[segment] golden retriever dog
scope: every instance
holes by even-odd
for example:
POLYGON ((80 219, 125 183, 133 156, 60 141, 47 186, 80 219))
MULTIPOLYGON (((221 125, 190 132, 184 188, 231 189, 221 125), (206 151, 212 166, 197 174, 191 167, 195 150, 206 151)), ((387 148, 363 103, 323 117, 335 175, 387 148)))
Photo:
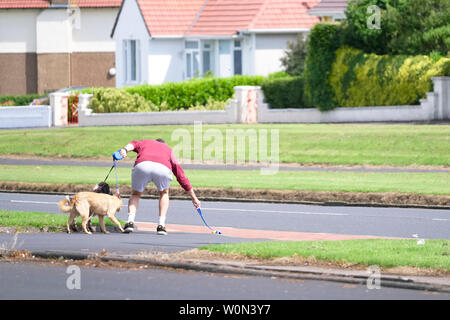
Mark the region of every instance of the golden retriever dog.
POLYGON ((74 219, 79 215, 82 219, 82 229, 87 235, 92 233, 87 229, 87 225, 90 215, 98 215, 100 227, 103 233, 107 233, 103 218, 106 216, 118 227, 121 232, 124 232, 123 228, 115 217, 116 212, 120 211, 122 204, 122 199, 119 197, 101 193, 91 192, 79 192, 69 200, 67 199, 62 200, 57 204, 60 210, 65 213, 70 213, 70 215, 66 226, 68 234, 72 231, 70 227, 74 219))

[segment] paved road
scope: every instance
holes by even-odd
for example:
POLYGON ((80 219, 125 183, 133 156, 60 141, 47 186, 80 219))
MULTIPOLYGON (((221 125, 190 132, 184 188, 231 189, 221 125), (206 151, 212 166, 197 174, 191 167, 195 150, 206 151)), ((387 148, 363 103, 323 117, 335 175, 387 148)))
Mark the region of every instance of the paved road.
MULTIPOLYGON (((54 266, 31 264, 15 264, 0 262, 0 299, 134 299, 201 300, 204 306, 209 304, 208 300, 247 300, 261 300, 258 304, 266 304, 264 300, 337 299, 446 299, 450 299, 450 294, 435 293, 401 289, 383 288, 369 290, 365 285, 353 285, 321 281, 297 281, 251 276, 230 276, 214 274, 203 272, 187 272, 156 269, 140 270, 117 270, 80 267, 79 272, 79 290, 75 285, 77 280, 71 281, 70 277, 79 271, 68 270, 66 266, 54 266), (69 288, 66 286, 69 279, 69 288)), ((176 316, 174 308, 164 310, 165 316, 171 315, 176 316)), ((271 310, 281 317, 283 310, 271 310)), ((179 305, 187 305, 180 301, 179 305)))
MULTIPOLYGON (((349 285, 323 281, 306 280, 302 281, 284 280, 250 276, 246 277, 218 275, 207 273, 187 272, 153 269, 140 271, 81 268, 81 290, 70 290, 65 286, 68 275, 64 266, 43 266, 25 263, 16 264, 0 263, 0 299, 54 299, 87 299, 91 298, 106 299, 234 299, 407 299, 450 299, 450 295, 383 287, 379 290, 369 290, 363 285, 349 285)), ((203 202, 203 210, 208 222, 218 228, 225 227, 274 230, 281 232, 313 232, 343 234, 370 235, 393 237, 411 237, 414 233, 424 238, 449 238, 450 214, 448 210, 380 208, 329 207, 297 205, 236 203, 226 202, 203 202)), ((219 236, 207 233, 170 232, 168 236, 158 236, 153 232, 138 231, 132 234, 113 233, 108 235, 97 233, 92 235, 56 233, 20 234, 15 245, 15 249, 64 251, 96 253, 103 249, 113 253, 148 252, 176 252, 198 247, 210 243, 225 243, 264 239, 249 239, 244 236, 228 235, 219 236)), ((0 209, 59 213, 56 204, 63 196, 7 193, 0 193, 0 209)), ((167 223, 204 227, 189 201, 171 201, 167 223)), ((157 221, 157 200, 142 200, 137 220, 145 222, 157 221)), ((13 235, 0 234, 0 246, 9 246, 13 245, 13 235)), ((126 219, 126 198, 124 207, 117 217, 126 219)))
MULTIPOLYGON (((298 232, 327 233, 357 235, 366 235, 386 237, 401 237, 410 238, 414 235, 428 239, 450 238, 450 210, 398 208, 339 207, 325 206, 314 206, 290 204, 243 203, 223 202, 202 202, 204 216, 209 224, 217 228, 226 227, 298 232)), ((62 196, 48 195, 0 193, 0 209, 60 213, 56 205, 62 196)), ((171 200, 167 221, 168 224, 177 224, 203 226, 202 222, 192 205, 190 201, 171 200)), ((158 201, 142 199, 136 221, 149 222, 157 222, 158 201)), ((127 199, 124 199, 124 207, 116 217, 126 220, 127 216, 126 211, 127 199)))

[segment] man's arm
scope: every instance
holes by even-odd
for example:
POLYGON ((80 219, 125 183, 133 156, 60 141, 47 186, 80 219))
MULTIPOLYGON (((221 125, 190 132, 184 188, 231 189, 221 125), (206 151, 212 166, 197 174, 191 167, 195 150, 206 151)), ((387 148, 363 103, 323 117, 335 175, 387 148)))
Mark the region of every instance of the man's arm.
POLYGON ((134 149, 134 145, 129 143, 130 144, 127 144, 124 148, 120 149, 120 154, 124 157, 126 157, 128 152, 133 151, 134 149))
POLYGON ((188 193, 190 196, 192 200, 192 202, 197 209, 200 207, 200 202, 198 198, 197 198, 193 189, 192 187, 188 192, 188 193))

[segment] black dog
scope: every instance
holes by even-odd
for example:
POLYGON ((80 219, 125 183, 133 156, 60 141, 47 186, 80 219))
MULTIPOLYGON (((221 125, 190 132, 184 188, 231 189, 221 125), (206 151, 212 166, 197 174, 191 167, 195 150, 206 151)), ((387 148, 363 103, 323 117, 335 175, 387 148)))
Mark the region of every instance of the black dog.
MULTIPOLYGON (((103 182, 98 183, 93 189, 94 192, 98 193, 102 193, 110 195, 112 195, 109 184, 103 181, 103 182)), ((87 229, 91 232, 95 232, 97 230, 91 225, 91 221, 89 218, 87 225, 86 224, 87 229)), ((72 231, 77 232, 78 232, 77 225, 76 227, 76 222, 75 219, 70 227, 72 231)))
POLYGON ((104 182, 99 182, 93 189, 93 191, 97 193, 102 193, 112 195, 112 192, 110 191, 110 187, 108 183, 104 182))

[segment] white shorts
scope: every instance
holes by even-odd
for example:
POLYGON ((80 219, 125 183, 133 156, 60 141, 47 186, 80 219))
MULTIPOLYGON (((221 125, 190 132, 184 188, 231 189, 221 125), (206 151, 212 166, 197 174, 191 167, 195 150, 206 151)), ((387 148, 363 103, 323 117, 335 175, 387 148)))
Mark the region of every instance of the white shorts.
POLYGON ((156 186, 159 191, 162 191, 169 188, 172 180, 172 173, 169 168, 162 164, 156 162, 148 161, 143 161, 135 166, 132 171, 132 189, 139 192, 143 192, 145 188, 149 182, 153 182, 156 186))

